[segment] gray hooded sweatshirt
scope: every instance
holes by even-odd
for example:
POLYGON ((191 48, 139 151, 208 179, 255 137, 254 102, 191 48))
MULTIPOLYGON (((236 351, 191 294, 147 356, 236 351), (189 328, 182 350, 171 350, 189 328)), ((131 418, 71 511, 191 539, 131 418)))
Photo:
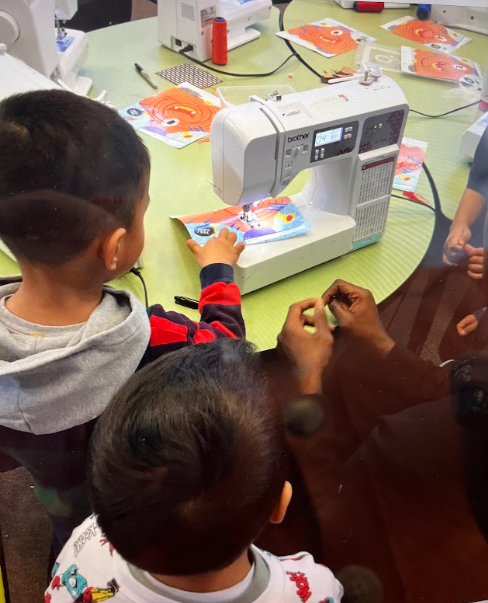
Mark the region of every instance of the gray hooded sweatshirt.
POLYGON ((150 327, 145 309, 134 294, 105 287, 102 301, 85 323, 70 326, 54 327, 37 325, 18 318, 7 310, 6 301, 19 287, 18 281, 0 285, 0 425, 20 431, 38 435, 59 432, 90 421, 101 414, 114 394, 135 371, 149 343, 150 327))

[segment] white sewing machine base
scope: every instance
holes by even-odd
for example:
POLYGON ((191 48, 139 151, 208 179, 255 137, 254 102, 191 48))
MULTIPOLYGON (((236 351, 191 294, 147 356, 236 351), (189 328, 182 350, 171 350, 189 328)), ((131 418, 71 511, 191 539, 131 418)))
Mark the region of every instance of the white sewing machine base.
POLYGON ((87 77, 81 76, 76 76, 76 78, 70 80, 69 88, 78 95, 87 96, 93 85, 93 80, 87 77))
POLYGON ((228 50, 231 50, 240 46, 248 43, 260 37, 260 32, 252 27, 247 27, 243 33, 236 35, 229 36, 228 41, 228 50))
POLYGON ((74 92, 81 95, 87 95, 92 87, 93 82, 90 78, 78 75, 78 72, 85 62, 88 56, 88 39, 86 33, 76 30, 66 29, 66 39, 71 39, 71 43, 64 49, 58 51, 60 71, 60 79, 74 92))
POLYGON ((253 291, 343 255, 351 251, 356 224, 355 220, 349 216, 342 216, 322 211, 309 206, 300 208, 303 217, 311 224, 312 228, 308 233, 284 240, 247 246, 240 258, 235 269, 236 282, 243 294, 253 291))

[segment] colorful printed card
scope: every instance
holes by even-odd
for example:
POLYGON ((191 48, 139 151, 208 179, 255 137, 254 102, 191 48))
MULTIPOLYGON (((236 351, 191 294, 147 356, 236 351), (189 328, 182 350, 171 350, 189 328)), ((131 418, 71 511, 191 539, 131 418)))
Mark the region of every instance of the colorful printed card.
POLYGON ((182 148, 209 135, 212 119, 220 109, 220 103, 218 98, 188 83, 182 83, 177 87, 171 88, 154 96, 149 97, 131 106, 119 111, 120 115, 137 129, 175 148, 182 148))
POLYGON ((250 245, 290 238, 308 232, 311 227, 291 201, 289 197, 267 199, 248 206, 234 206, 211 212, 177 218, 186 226, 192 238, 202 245, 211 237, 217 235, 222 228, 227 228, 237 234, 238 240, 250 245))
POLYGON ((426 45, 436 51, 447 53, 451 53, 467 43, 472 39, 462 34, 433 21, 427 20, 417 20, 409 16, 405 16, 381 26, 384 29, 411 41, 426 45))
POLYGON ((278 32, 278 35, 304 47, 317 52, 322 55, 329 58, 336 56, 357 48, 360 42, 374 42, 375 39, 353 28, 347 26, 331 18, 327 18, 316 22, 291 29, 284 32, 278 32))
POLYGON ((401 146, 393 185, 394 189, 411 192, 415 192, 421 172, 425 154, 429 143, 405 137, 404 136, 401 146))
POLYGON ((416 49, 409 47, 402 47, 401 52, 401 57, 402 71, 423 77, 447 81, 453 81, 475 86, 482 88, 483 76, 479 65, 471 60, 451 55, 450 56, 442 53, 435 53, 428 50, 416 49))

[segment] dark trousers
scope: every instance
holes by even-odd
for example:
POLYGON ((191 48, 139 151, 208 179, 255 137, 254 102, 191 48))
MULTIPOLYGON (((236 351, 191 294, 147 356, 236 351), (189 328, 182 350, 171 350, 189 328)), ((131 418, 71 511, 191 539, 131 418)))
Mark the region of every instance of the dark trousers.
POLYGON ((34 492, 37 499, 45 508, 53 524, 53 553, 57 556, 70 536, 73 529, 78 525, 91 513, 86 478, 89 444, 96 420, 61 432, 44 435, 36 435, 15 430, 0 426, 0 473, 22 466, 30 472, 34 485, 34 492))

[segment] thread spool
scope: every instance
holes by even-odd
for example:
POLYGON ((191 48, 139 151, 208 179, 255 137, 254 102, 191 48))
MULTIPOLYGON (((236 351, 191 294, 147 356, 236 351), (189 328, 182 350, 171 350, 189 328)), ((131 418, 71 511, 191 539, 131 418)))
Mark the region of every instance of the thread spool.
POLYGON ((382 12, 384 8, 384 2, 359 1, 354 2, 354 10, 357 12, 366 12, 373 13, 382 12))
POLYGON ((228 53, 227 30, 227 20, 221 17, 216 17, 213 19, 212 30, 212 62, 217 65, 226 65, 228 62, 228 53))
POLYGON ((419 4, 417 10, 417 18, 421 20, 425 20, 429 19, 430 14, 431 10, 431 4, 419 4))

